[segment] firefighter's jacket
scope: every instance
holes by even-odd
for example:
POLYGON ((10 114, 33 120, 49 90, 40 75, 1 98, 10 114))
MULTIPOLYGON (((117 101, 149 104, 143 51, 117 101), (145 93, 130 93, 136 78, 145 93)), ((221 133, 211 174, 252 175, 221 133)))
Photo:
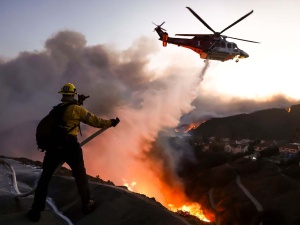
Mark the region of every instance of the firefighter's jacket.
POLYGON ((66 121, 66 125, 70 131, 69 132, 70 136, 71 135, 77 136, 78 133, 80 128, 79 127, 79 123, 82 122, 91 126, 98 128, 106 128, 111 126, 111 120, 106 120, 96 116, 95 115, 91 113, 83 107, 76 104, 75 104, 68 106, 64 113, 63 118, 64 121, 66 121))

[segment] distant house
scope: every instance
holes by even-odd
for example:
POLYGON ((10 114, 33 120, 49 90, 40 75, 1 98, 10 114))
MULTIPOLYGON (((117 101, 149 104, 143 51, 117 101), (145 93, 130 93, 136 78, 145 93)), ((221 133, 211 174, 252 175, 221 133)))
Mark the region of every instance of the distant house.
POLYGON ((209 152, 210 150, 210 145, 207 143, 203 143, 203 147, 202 151, 205 152, 209 152))
POLYGON ((277 145, 276 142, 277 141, 261 141, 260 143, 255 145, 254 148, 254 150, 255 152, 259 152, 271 147, 273 147, 277 145))
POLYGON ((287 155, 285 156, 291 157, 296 156, 300 151, 300 143, 288 143, 286 144, 285 144, 279 147, 279 150, 280 154, 287 155))
POLYGON ((210 137, 207 139, 211 142, 213 142, 217 139, 213 136, 211 137, 210 137))
POLYGON ((240 153, 244 153, 248 151, 248 144, 242 144, 235 142, 229 142, 231 143, 226 143, 224 148, 225 152, 231 153, 234 154, 240 153))
POLYGON ((249 139, 243 139, 239 140, 236 140, 236 143, 238 143, 246 145, 250 143, 252 141, 249 139))
POLYGON ((230 139, 228 138, 221 138, 220 141, 224 143, 226 143, 230 141, 230 139))

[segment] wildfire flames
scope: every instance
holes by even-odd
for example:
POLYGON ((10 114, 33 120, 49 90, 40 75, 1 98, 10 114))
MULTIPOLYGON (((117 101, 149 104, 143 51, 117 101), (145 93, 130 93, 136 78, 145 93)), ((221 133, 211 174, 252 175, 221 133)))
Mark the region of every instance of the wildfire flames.
MULTIPOLYGON (((202 210, 201 211, 201 207, 198 203, 192 202, 186 202, 185 204, 179 207, 177 205, 177 207, 173 204, 169 204, 165 205, 166 208, 171 211, 177 213, 175 212, 180 212, 186 214, 192 215, 198 218, 203 221, 208 222, 210 222, 205 216, 202 210)), ((123 185, 127 187, 129 191, 136 191, 134 190, 137 184, 138 183, 134 181, 132 182, 127 182, 126 179, 123 179, 124 183, 123 185)))
POLYGON ((124 183, 123 185, 127 187, 128 190, 133 191, 134 186, 135 188, 136 182, 134 181, 129 183, 125 180, 127 179, 123 179, 124 183))
POLYGON ((174 130, 178 133, 179 132, 181 132, 186 133, 190 131, 191 129, 195 129, 201 125, 201 124, 205 122, 204 119, 203 121, 195 122, 194 122, 190 124, 188 124, 174 130))
POLYGON ((291 108, 286 108, 286 110, 289 114, 291 110, 291 108))
POLYGON ((174 205, 170 204, 168 205, 168 209, 171 211, 176 212, 181 211, 197 217, 198 218, 203 221, 210 222, 205 216, 202 211, 200 205, 198 203, 192 202, 194 203, 188 203, 180 207, 175 207, 174 205))

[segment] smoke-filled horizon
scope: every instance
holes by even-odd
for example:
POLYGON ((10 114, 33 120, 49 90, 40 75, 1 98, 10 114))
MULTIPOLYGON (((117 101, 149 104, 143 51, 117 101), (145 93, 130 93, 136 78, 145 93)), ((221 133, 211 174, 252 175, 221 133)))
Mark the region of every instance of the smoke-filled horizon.
MULTIPOLYGON (((34 128, 29 129, 26 124, 32 121, 38 121, 48 113, 51 107, 59 103, 61 96, 57 93, 64 84, 68 82, 74 83, 79 93, 92 96, 83 104, 89 111, 106 119, 119 117, 121 122, 117 127, 109 129, 84 147, 85 160, 88 173, 114 182, 119 185, 125 180, 129 182, 135 181, 137 191, 156 197, 161 201, 168 201, 181 186, 180 182, 176 178, 175 168, 184 152, 176 152, 164 143, 164 139, 160 137, 160 133, 172 131, 181 124, 194 122, 204 117, 218 117, 273 107, 285 107, 294 103, 280 94, 269 100, 261 102, 247 99, 226 99, 214 93, 203 92, 200 85, 204 85, 205 76, 209 75, 209 62, 194 71, 186 68, 186 65, 167 65, 163 72, 154 70, 149 67, 152 58, 158 50, 154 41, 143 37, 135 41, 134 45, 124 51, 118 51, 105 44, 92 46, 87 46, 84 34, 72 31, 60 31, 45 42, 45 50, 38 52, 24 52, 14 59, 0 62, 0 88, 2 108, 0 114, 2 119, 1 134, 5 134, 8 129, 15 127, 6 139, 1 138, 1 146, 5 146, 0 151, 2 155, 42 159, 43 154, 31 149, 22 149, 26 146, 17 143, 30 142, 34 147, 34 128), (154 143, 161 142, 159 146, 154 143)), ((84 136, 80 140, 97 130, 83 125, 84 136)))

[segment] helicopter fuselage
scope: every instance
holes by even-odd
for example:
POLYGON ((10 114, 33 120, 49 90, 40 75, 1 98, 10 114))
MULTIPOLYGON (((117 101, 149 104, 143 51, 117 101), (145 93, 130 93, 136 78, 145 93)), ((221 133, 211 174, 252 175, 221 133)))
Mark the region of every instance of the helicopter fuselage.
POLYGON ((169 37, 167 32, 162 31, 160 27, 156 27, 155 29, 159 36, 160 36, 159 40, 163 41, 163 46, 166 47, 168 43, 187 48, 192 50, 200 55, 200 58, 205 59, 222 61, 226 61, 231 59, 235 59, 238 61, 237 59, 246 58, 250 56, 244 51, 238 48, 234 42, 228 42, 225 38, 221 37, 221 36, 217 38, 211 35, 206 35, 196 36, 190 39, 186 38, 179 38, 169 37))
POLYGON ((247 53, 237 47, 237 45, 233 42, 227 42, 226 38, 255 43, 261 43, 259 42, 244 39, 227 36, 222 34, 224 32, 244 19, 253 13, 253 10, 231 24, 221 31, 217 32, 210 27, 200 16, 189 7, 186 7, 198 20, 210 30, 214 34, 175 34, 181 36, 194 36, 190 39, 184 38, 179 38, 169 37, 165 29, 161 26, 166 22, 164 22, 159 25, 153 24, 156 25, 155 31, 159 34, 159 40, 163 41, 163 46, 166 47, 168 43, 176 45, 190 49, 194 51, 199 54, 202 59, 208 59, 221 61, 225 61, 235 58, 237 63, 241 58, 248 58, 249 56, 247 53))

